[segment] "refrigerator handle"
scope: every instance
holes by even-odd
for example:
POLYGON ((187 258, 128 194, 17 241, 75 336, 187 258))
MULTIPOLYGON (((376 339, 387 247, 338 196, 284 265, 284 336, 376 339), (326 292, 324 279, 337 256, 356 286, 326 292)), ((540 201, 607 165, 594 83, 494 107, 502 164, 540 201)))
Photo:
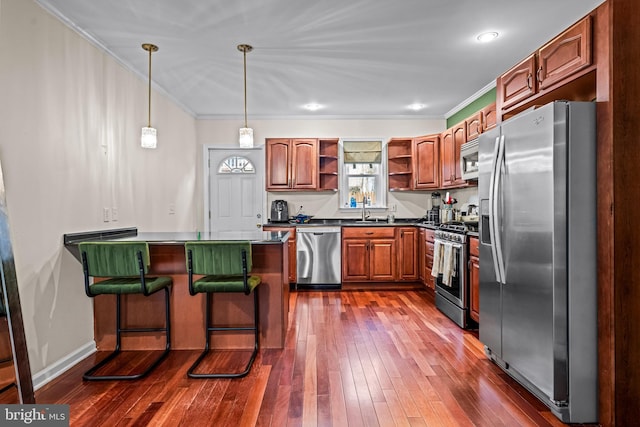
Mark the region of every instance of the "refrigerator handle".
POLYGON ((502 170, 504 163, 505 136, 501 135, 499 139, 498 149, 498 153, 496 161, 495 174, 493 206, 494 210, 494 215, 491 217, 494 224, 494 244, 496 256, 493 260, 497 264, 499 283, 506 284, 504 261, 502 247, 502 240, 500 230, 500 224, 501 216, 499 210, 498 196, 502 175, 502 170))
POLYGON ((496 281, 502 283, 498 263, 495 243, 496 241, 496 237, 495 220, 497 200, 495 187, 498 162, 499 143, 500 135, 495 140, 492 158, 491 171, 489 182, 489 238, 496 281))

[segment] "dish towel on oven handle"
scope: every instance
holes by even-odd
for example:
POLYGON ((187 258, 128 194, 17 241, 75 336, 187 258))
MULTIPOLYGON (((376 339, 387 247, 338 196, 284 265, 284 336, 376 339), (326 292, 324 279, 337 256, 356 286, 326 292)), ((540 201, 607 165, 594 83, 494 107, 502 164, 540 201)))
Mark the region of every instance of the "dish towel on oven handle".
POLYGON ((443 246, 440 241, 436 240, 434 244, 433 263, 431 273, 432 276, 437 278, 440 273, 441 273, 442 269, 442 262, 443 256, 442 258, 443 246))
POLYGON ((442 283, 443 285, 450 286, 452 285, 452 278, 454 274, 454 261, 453 246, 451 243, 445 242, 443 244, 444 248, 442 258, 442 276, 443 274, 442 283))

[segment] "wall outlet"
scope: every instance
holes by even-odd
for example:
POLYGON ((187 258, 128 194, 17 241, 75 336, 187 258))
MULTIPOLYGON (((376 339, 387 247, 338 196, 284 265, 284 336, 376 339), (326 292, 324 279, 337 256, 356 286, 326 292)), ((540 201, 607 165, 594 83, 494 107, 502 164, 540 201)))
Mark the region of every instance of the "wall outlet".
POLYGON ((174 215, 175 213, 175 204, 171 203, 169 206, 168 211, 169 215, 174 215))
POLYGON ((109 222, 110 220, 110 209, 106 207, 104 208, 103 209, 103 222, 109 222))
POLYGON ((118 220, 118 208, 116 207, 112 207, 111 210, 111 219, 113 222, 117 222, 118 220))

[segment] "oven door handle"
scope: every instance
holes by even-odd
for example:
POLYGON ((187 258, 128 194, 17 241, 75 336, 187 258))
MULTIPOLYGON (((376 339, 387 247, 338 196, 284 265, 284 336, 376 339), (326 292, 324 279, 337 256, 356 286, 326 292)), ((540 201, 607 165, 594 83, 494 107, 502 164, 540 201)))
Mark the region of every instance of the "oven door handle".
POLYGON ((464 249, 464 246, 461 244, 455 243, 448 241, 435 238, 434 242, 438 242, 441 244, 451 244, 454 249, 460 250, 464 249))

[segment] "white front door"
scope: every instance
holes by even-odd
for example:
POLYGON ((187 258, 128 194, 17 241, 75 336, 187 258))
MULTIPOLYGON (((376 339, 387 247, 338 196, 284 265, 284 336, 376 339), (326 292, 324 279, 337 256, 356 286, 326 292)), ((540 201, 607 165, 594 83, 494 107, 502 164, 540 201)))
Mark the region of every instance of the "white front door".
POLYGON ((264 221, 263 215, 265 190, 263 185, 264 169, 264 155, 262 147, 251 149, 232 149, 208 148, 208 214, 208 231, 251 231, 260 228, 264 221))

